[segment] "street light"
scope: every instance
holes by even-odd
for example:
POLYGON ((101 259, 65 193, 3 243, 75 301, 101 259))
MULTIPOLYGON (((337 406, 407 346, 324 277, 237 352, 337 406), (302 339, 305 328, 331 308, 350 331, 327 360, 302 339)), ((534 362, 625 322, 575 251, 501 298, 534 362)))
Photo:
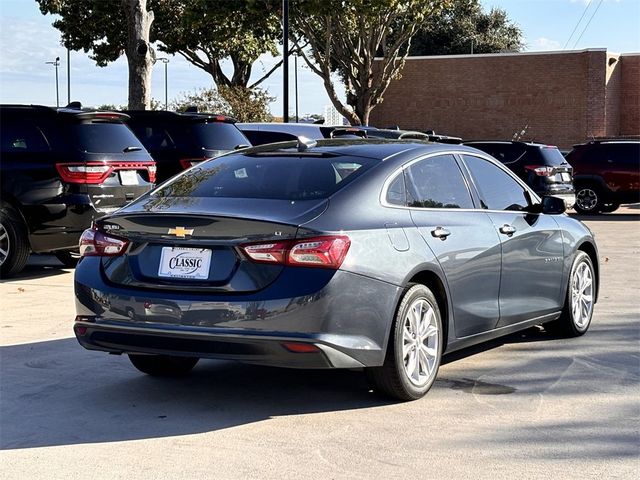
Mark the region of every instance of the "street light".
POLYGON ((160 57, 155 60, 158 60, 164 63, 165 83, 165 111, 169 110, 168 109, 168 76, 167 66, 170 60, 168 58, 164 57, 160 57))
POLYGON ((44 62, 48 64, 54 65, 55 69, 56 89, 56 106, 59 107, 59 93, 58 72, 58 68, 60 64, 60 57, 56 57, 55 61, 44 62))

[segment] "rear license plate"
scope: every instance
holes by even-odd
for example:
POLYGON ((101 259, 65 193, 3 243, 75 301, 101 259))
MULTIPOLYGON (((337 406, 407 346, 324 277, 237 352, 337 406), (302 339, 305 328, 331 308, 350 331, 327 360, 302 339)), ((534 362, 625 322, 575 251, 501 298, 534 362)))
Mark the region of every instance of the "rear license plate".
POLYGON ((178 247, 163 247, 162 250, 158 275, 162 277, 192 279, 203 280, 208 278, 212 254, 211 249, 201 249, 178 247))
POLYGON ((561 177, 562 181, 568 182, 571 181, 571 175, 568 173, 561 173, 561 177))
POLYGON ((139 178, 138 174, 136 170, 120 170, 119 173, 122 186, 123 184, 128 186, 133 185, 139 185, 139 178))

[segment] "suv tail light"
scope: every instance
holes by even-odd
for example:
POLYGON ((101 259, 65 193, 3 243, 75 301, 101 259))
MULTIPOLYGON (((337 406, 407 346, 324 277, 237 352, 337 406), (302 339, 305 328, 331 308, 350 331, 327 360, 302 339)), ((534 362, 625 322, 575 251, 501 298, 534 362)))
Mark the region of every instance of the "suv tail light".
POLYGON ((123 255, 129 244, 127 240, 109 235, 92 228, 84 231, 79 242, 79 250, 82 257, 91 256, 105 256, 109 257, 123 255))
POLYGON ((201 157, 197 158, 190 158, 180 159, 180 163, 183 169, 187 169, 192 167, 200 163, 208 158, 209 157, 201 157))
POLYGON ((555 168, 550 166, 529 165, 524 167, 526 171, 530 171, 534 173, 534 174, 538 176, 547 177, 551 176, 555 174, 555 168))
POLYGON ((149 183, 155 183, 156 179, 156 166, 155 162, 89 162, 85 163, 62 163, 56 164, 56 168, 62 179, 67 183, 88 184, 101 184, 110 176, 112 172, 120 170, 146 170, 148 173, 149 183))
POLYGON ((339 269, 350 247, 350 240, 348 236, 340 235, 338 236, 323 236, 296 240, 258 243, 241 245, 242 251, 253 261, 259 263, 278 264, 292 266, 300 266, 339 269))

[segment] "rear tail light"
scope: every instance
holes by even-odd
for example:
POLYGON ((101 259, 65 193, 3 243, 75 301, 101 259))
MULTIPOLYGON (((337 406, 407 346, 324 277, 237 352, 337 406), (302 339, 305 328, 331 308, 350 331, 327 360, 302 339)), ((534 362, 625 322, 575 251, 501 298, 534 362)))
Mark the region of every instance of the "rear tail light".
POLYGON ((109 235, 95 229, 86 229, 83 233, 80 239, 79 246, 79 250, 82 257, 91 256, 111 257, 115 256, 119 256, 125 253, 129 243, 127 240, 109 235))
POLYGON ((284 347, 284 348, 293 353, 312 353, 319 352, 319 348, 313 344, 297 342, 284 342, 280 344, 284 347))
POLYGON ((180 163, 183 169, 187 169, 192 167, 200 163, 208 158, 209 157, 203 157, 199 158, 190 158, 180 159, 180 163))
POLYGON ((547 177, 551 176, 555 174, 555 167, 546 166, 532 165, 524 166, 525 170, 533 172, 537 176, 547 177))
POLYGON ((241 249, 253 262, 262 263, 338 269, 341 265, 350 247, 350 240, 348 236, 341 235, 337 236, 324 236, 297 240, 270 242, 242 245, 241 249))
POLYGON ((155 183, 156 177, 156 166, 155 162, 89 162, 85 163, 62 163, 56 164, 56 168, 62 179, 67 183, 88 184, 102 184, 114 171, 123 170, 147 170, 150 183, 155 183))

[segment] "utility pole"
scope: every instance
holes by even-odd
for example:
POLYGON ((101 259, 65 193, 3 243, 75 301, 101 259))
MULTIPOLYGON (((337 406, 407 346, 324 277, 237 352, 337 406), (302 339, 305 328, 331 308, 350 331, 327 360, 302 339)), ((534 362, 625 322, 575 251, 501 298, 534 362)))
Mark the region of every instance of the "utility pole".
POLYGON ((295 120, 297 124, 299 122, 298 103, 298 63, 297 58, 298 60, 298 56, 297 53, 294 57, 294 62, 295 84, 295 120))
POLYGON ((71 49, 67 48, 67 104, 68 106, 71 102, 70 85, 71 85, 70 78, 70 50, 71 49))
POLYGON ((289 21, 289 4, 288 0, 283 0, 282 4, 283 14, 283 123, 289 123, 289 80, 289 66, 288 59, 289 41, 288 37, 289 21))
POLYGON ((58 68, 60 64, 60 57, 56 57, 55 61, 46 62, 44 63, 54 65, 55 69, 56 91, 56 106, 59 107, 59 87, 58 72, 58 68))
POLYGON ((169 58, 163 57, 157 58, 157 60, 159 60, 164 63, 164 70, 165 90, 165 111, 168 111, 168 69, 167 69, 169 61, 169 58))

